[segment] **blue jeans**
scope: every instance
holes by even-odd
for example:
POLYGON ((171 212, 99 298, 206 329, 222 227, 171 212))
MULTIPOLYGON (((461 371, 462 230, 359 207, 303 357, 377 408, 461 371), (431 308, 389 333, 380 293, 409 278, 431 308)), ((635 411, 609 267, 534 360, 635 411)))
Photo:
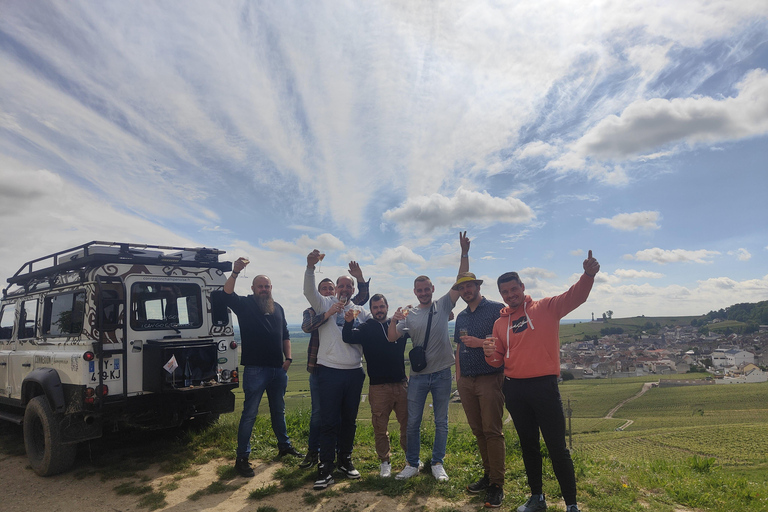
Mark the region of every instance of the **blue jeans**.
POLYGON ((320 397, 321 391, 316 373, 310 373, 309 378, 309 383, 311 399, 311 413, 309 425, 308 452, 313 453, 318 452, 320 448, 320 430, 321 426, 320 405, 320 397))
POLYGON ((238 437, 237 458, 248 457, 251 451, 250 439, 262 397, 266 390, 268 399, 272 428, 277 440, 279 450, 290 447, 291 443, 287 433, 284 396, 288 381, 287 373, 281 368, 254 366, 245 366, 243 373, 243 388, 245 399, 238 430, 238 437))
POLYGON ((450 398, 452 385, 451 368, 447 368, 430 374, 412 374, 409 379, 407 396, 408 406, 407 441, 406 459, 409 465, 418 467, 420 460, 420 449, 421 445, 420 432, 424 408, 428 394, 431 392, 435 427, 435 438, 433 446, 431 464, 442 464, 446 450, 448 431, 448 406, 450 398))
POLYGON ((320 402, 321 427, 320 432, 320 461, 329 470, 333 470, 335 455, 337 450, 341 459, 351 456, 356 430, 356 421, 365 374, 362 368, 352 369, 336 369, 323 366, 319 366, 317 370, 318 383, 321 391, 319 396, 320 402))

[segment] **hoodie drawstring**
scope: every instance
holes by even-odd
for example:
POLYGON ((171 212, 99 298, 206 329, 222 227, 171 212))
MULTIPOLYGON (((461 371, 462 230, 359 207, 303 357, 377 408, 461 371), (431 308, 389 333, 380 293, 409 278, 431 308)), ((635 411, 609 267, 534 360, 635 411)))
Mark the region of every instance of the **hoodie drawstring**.
POLYGON ((524 302, 524 311, 529 327, 530 325, 531 330, 535 330, 534 326, 527 312, 527 302, 524 302))

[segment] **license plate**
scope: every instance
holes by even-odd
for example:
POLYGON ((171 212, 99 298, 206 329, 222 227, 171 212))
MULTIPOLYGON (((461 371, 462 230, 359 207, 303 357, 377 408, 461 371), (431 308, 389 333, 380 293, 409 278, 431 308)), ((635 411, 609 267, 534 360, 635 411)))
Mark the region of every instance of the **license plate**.
MULTIPOLYGON (((121 362, 119 358, 114 358, 112 359, 106 359, 103 361, 102 378, 103 381, 112 381, 121 379, 121 362)), ((98 362, 94 361, 89 361, 90 382, 99 382, 98 362)))

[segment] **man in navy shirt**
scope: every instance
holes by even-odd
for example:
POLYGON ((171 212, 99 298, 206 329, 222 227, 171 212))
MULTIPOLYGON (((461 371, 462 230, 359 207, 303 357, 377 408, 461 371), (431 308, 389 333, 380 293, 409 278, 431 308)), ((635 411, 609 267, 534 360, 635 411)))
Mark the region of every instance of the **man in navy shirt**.
POLYGON ((277 440, 280 457, 287 455, 303 457, 292 445, 287 433, 284 396, 288 380, 287 371, 292 361, 290 337, 283 308, 271 298, 272 283, 267 276, 261 275, 254 277, 251 289, 255 294, 241 297, 234 293, 235 282, 239 273, 248 264, 240 257, 233 265, 233 270, 224 287, 226 305, 237 315, 241 334, 241 363, 244 367, 242 378, 245 399, 238 430, 238 444, 235 468, 242 477, 253 477, 255 473, 248 461, 251 449, 250 439, 261 399, 266 390, 268 398, 272 427, 277 440))
POLYGON ((494 323, 499 317, 504 304, 488 300, 480 292, 481 281, 471 272, 460 273, 453 288, 459 292, 467 307, 457 315, 455 327, 457 387, 468 422, 476 438, 484 469, 484 476, 466 488, 474 495, 486 490, 485 505, 490 508, 500 507, 503 496, 503 488, 505 469, 505 445, 502 420, 504 404, 503 383, 503 367, 495 368, 486 362, 483 347, 484 339, 492 336, 494 323))

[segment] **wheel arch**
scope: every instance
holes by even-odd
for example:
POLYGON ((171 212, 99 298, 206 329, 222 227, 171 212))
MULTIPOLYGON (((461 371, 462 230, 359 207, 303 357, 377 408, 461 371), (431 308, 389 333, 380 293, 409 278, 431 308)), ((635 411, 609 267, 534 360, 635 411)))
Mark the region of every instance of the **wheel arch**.
POLYGON ((57 371, 51 368, 36 368, 26 376, 22 384, 22 391, 21 396, 23 405, 26 406, 30 400, 39 395, 45 395, 49 402, 54 412, 61 413, 65 411, 65 403, 64 392, 60 377, 57 371))

